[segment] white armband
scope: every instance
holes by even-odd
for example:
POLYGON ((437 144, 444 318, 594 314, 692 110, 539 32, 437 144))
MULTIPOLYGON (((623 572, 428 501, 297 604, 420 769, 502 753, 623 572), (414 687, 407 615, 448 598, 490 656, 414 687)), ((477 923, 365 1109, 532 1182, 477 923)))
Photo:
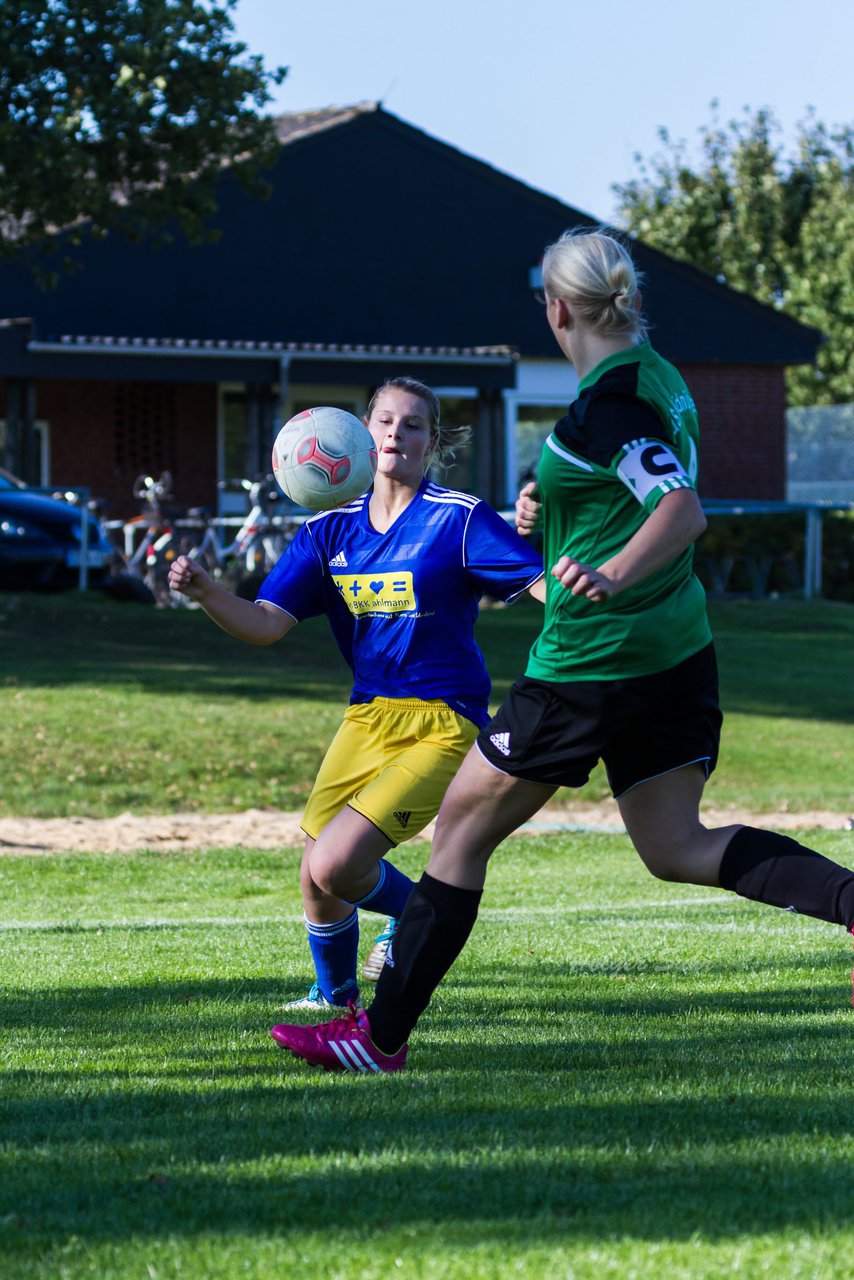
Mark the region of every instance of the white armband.
POLYGON ((652 439, 640 439, 628 443, 624 448, 616 468, 616 474, 642 505, 657 488, 666 492, 679 488, 694 488, 693 483, 685 468, 671 448, 662 442, 652 439))

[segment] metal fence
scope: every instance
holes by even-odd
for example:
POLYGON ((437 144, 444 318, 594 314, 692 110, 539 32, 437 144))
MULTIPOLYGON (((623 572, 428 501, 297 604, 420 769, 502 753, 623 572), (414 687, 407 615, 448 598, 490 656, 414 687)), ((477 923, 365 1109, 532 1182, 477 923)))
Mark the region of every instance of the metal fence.
POLYGON ((703 503, 706 516, 755 516, 794 515, 804 520, 803 554, 800 572, 792 556, 786 553, 759 556, 749 553, 738 556, 729 555, 717 559, 698 554, 698 566, 702 564, 705 575, 709 579, 707 588, 711 596, 724 597, 730 594, 747 594, 758 597, 768 595, 771 572, 781 566, 793 570, 791 585, 793 593, 811 599, 822 596, 822 572, 823 518, 829 509, 839 509, 823 505, 785 502, 752 502, 732 503, 710 500, 703 503), (731 575, 738 564, 749 583, 749 590, 734 592, 731 587, 731 575))
POLYGON ((787 411, 787 498, 789 502, 834 505, 854 503, 854 404, 792 408, 787 411))

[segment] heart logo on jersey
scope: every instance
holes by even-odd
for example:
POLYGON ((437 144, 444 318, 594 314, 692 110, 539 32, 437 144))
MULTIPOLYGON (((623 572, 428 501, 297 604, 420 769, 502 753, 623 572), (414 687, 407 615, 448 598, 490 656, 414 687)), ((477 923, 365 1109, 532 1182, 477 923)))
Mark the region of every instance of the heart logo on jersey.
POLYGON ((378 594, 384 586, 384 580, 377 580, 369 582, 369 586, 372 591, 378 594))

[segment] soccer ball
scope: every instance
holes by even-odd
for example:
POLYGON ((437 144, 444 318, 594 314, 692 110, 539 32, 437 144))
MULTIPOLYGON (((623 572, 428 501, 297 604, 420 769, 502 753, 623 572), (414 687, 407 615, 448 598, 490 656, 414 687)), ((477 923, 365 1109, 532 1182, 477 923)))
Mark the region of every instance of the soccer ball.
POLYGON ((377 464, 377 450, 369 431, 359 419, 344 410, 328 407, 316 407, 297 414, 281 428, 273 447, 272 464, 276 480, 286 495, 300 505, 315 511, 337 507, 363 494, 372 484, 377 464))

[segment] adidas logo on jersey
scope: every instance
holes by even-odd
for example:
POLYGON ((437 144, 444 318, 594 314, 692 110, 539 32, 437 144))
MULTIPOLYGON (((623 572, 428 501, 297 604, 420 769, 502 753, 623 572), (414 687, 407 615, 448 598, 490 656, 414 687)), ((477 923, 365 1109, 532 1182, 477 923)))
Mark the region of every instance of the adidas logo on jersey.
POLYGON ((497 749, 505 756, 509 756, 510 752, 510 735, 508 731, 501 733, 496 733, 490 736, 490 740, 497 749))
POLYGON ((407 828, 411 815, 411 811, 393 811, 393 816, 403 829, 407 828))
POLYGON ((343 568, 348 566, 348 561, 343 551, 340 551, 333 559, 329 561, 329 568, 343 568))

